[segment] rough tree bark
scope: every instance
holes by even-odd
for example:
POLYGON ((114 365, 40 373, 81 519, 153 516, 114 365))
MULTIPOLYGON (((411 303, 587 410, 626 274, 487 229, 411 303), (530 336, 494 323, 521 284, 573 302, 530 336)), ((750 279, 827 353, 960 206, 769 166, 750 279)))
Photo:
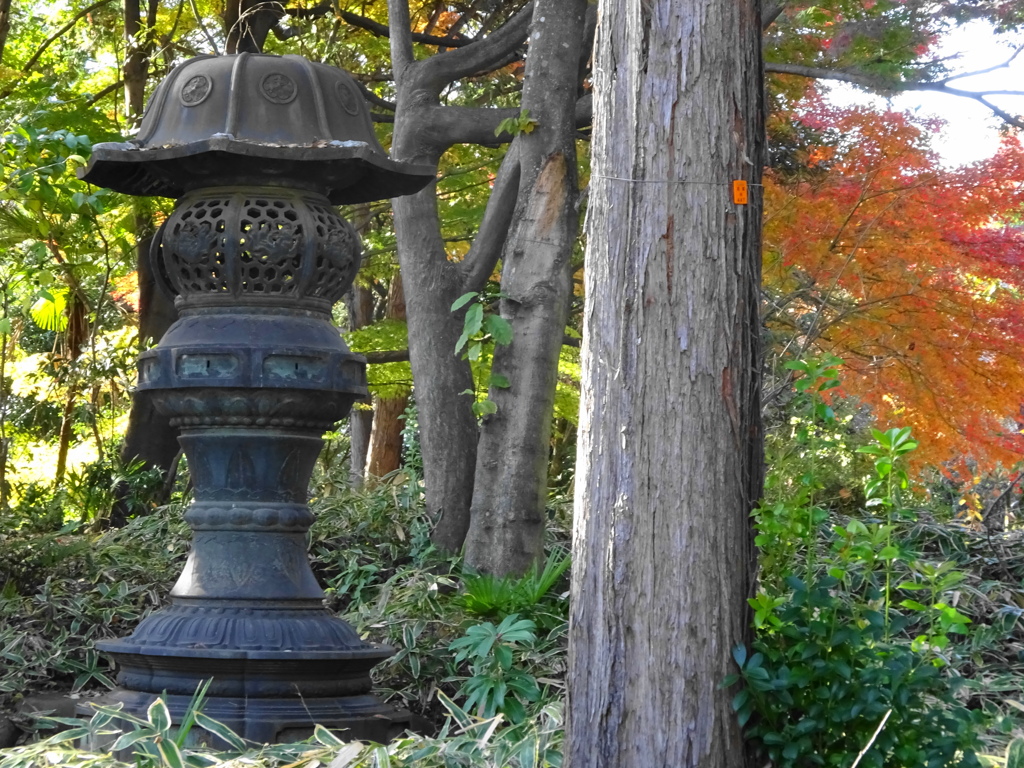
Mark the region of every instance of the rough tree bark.
POLYGON ((131 125, 137 125, 143 114, 145 94, 145 87, 149 73, 149 65, 159 4, 157 0, 148 0, 145 21, 142 17, 140 0, 124 0, 124 31, 126 43, 126 57, 123 69, 127 116, 131 125))
MULTIPOLYGON (((478 430, 469 397, 460 393, 473 387, 468 364, 453 357, 454 346, 462 330, 464 312, 451 313, 451 304, 465 292, 482 290, 499 261, 520 192, 520 136, 513 141, 497 175, 481 226, 465 259, 457 264, 448 261, 441 238, 434 186, 393 202, 399 257, 407 298, 410 354, 416 385, 428 511, 438 520, 432 538, 440 548, 456 552, 462 545, 469 526, 476 463, 478 430)), ((441 95, 454 81, 490 71, 517 59, 529 32, 535 6, 527 4, 494 33, 425 59, 413 59, 408 0, 389 0, 389 21, 396 101, 392 154, 395 159, 436 163, 447 149, 458 143, 494 144, 496 127, 506 118, 519 116, 519 109, 470 108, 441 105, 441 95)), ((546 428, 533 432, 506 431, 506 439, 494 441, 499 464, 522 452, 546 451, 546 428)), ((515 401, 545 411, 546 394, 530 389, 544 383, 544 376, 522 376, 515 401)), ((535 507, 521 516, 543 516, 544 465, 532 473, 533 494, 535 507)), ((576 102, 576 124, 589 123, 590 101, 585 97, 576 102)), ((540 174, 540 150, 533 148, 531 173, 540 174)), ((546 238, 562 230, 564 213, 560 207, 556 224, 546 238)), ((524 340, 516 359, 525 360, 531 355, 524 340)), ((533 195, 537 180, 531 180, 525 195, 533 195)), ((559 45, 576 47, 579 41, 560 40, 559 45)), ((552 318, 559 315, 561 307, 548 308, 552 318)), ((505 133, 496 140, 508 141, 513 138, 505 133)), ((485 509, 488 503, 482 500, 475 508, 485 509)), ((547 292, 547 299, 557 298, 557 292, 547 292)), ((570 72, 579 72, 570 60, 570 72)), ((561 327, 552 333, 560 339, 561 327)), ((540 294, 531 292, 531 302, 540 294)))
MULTIPOLYGON (((424 463, 427 510, 436 521, 432 538, 435 544, 446 551, 457 551, 462 545, 469 523, 478 430, 469 397, 460 393, 474 386, 468 364, 453 357, 463 322, 462 314, 449 311, 452 304, 463 293, 483 287, 498 260, 509 225, 518 184, 519 166, 514 152, 509 152, 497 177, 484 221, 464 262, 449 262, 440 233, 435 183, 416 194, 393 200, 398 254, 409 317, 409 351, 416 384, 416 398, 424 463)), ((518 110, 476 109, 441 105, 441 92, 453 81, 501 66, 526 37, 532 6, 527 7, 495 33, 475 43, 417 61, 413 56, 408 0, 388 0, 392 62, 396 88, 396 110, 391 152, 395 160, 436 164, 447 149, 460 142, 493 143, 495 129, 502 119, 518 115, 518 110)))
POLYGON ((2 62, 5 47, 11 24, 12 4, 12 0, 0 0, 0 62, 2 62))
POLYGON ((499 575, 520 574, 542 556, 550 433, 559 356, 572 288, 570 261, 578 227, 575 137, 575 108, 580 80, 578 71, 587 0, 536 0, 525 72, 522 106, 537 123, 533 131, 519 137, 520 186, 513 225, 503 252, 501 315, 513 326, 512 344, 495 349, 491 373, 506 377, 510 387, 492 387, 489 396, 498 410, 484 418, 478 450, 469 532, 466 541, 466 562, 473 567, 499 575))
MULTIPOLYGON (((403 423, 401 418, 408 404, 408 395, 383 399, 374 395, 373 408, 372 429, 367 451, 366 479, 380 478, 398 469, 401 462, 402 436, 403 423)), ((400 274, 394 274, 388 292, 385 317, 400 320, 406 320, 406 307, 402 281, 400 274)))
MULTIPOLYGON (((373 420, 373 411, 365 406, 369 404, 369 399, 359 401, 358 406, 351 410, 348 421, 350 438, 349 466, 349 483, 352 488, 361 488, 363 484, 373 420)), ((349 330, 355 330, 373 323, 373 300, 370 288, 355 283, 345 297, 345 302, 348 313, 349 330)))
POLYGON ((763 134, 758 0, 609 0, 601 5, 595 64, 595 122, 588 233, 581 425, 578 454, 570 630, 568 763, 575 768, 651 766, 734 768, 745 763, 741 733, 729 703, 732 694, 718 685, 731 670, 730 650, 745 639, 753 552, 748 515, 761 490, 758 323, 760 184, 763 134), (734 178, 751 183, 750 204, 736 205, 730 189, 734 178))
POLYGON ((279 39, 286 39, 291 35, 278 26, 286 13, 283 3, 272 0, 229 0, 225 3, 223 19, 226 32, 226 50, 227 54, 244 53, 260 53, 269 33, 273 30, 279 39))

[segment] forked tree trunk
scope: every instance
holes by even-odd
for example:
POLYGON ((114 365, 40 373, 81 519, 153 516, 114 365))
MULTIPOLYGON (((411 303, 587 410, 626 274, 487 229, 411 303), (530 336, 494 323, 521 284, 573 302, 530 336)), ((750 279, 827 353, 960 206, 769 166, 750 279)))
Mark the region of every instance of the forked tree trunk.
MULTIPOLYGON (((461 271, 446 259, 437 216, 435 184, 431 183, 423 192, 393 200, 398 252, 410 321, 408 329, 410 360, 415 377, 416 395, 425 480, 425 494, 428 513, 436 520, 432 541, 444 551, 459 551, 468 527, 477 438, 477 424, 471 409, 472 399, 461 393, 474 387, 469 365, 454 356, 456 342, 461 332, 461 320, 451 314, 450 306, 465 291, 461 271)), ((427 160, 393 149, 393 155, 402 160, 427 160)), ((397 118, 395 147, 399 138, 397 118)))
POLYGON ((760 188, 752 185, 749 205, 734 203, 731 180, 760 184, 763 150, 758 0, 607 0, 601 5, 595 66, 595 124, 589 213, 581 416, 577 476, 570 629, 568 762, 574 768, 631 768, 638 766, 733 768, 745 764, 741 732, 721 681, 732 671, 731 648, 746 640, 753 553, 748 516, 761 488, 758 322, 760 188))
MULTIPOLYGON (((538 83, 524 85, 526 108, 544 112, 527 158, 529 169, 523 166, 518 145, 532 134, 516 136, 497 174, 483 220, 468 253, 459 265, 448 261, 441 237, 435 186, 393 202, 396 237, 409 314, 409 350, 415 380, 428 510, 439 518, 431 539, 442 550, 459 551, 468 529, 477 455, 477 427, 470 396, 461 393, 474 387, 468 364, 454 356, 466 309, 452 314, 451 304, 467 291, 482 291, 496 267, 517 206, 532 221, 521 225, 515 252, 503 252, 524 266, 511 284, 524 304, 522 315, 514 318, 522 327, 521 341, 509 365, 527 365, 517 376, 516 393, 506 406, 506 414, 523 407, 522 420, 496 430, 491 443, 500 453, 485 449, 481 457, 516 466, 509 471, 485 474, 506 489, 521 481, 531 486, 516 490, 517 498, 530 501, 515 513, 528 522, 542 513, 545 475, 535 458, 547 451, 548 382, 553 380, 541 369, 550 362, 553 377, 558 354, 552 358, 550 340, 561 341, 565 308, 559 303, 561 262, 555 256, 569 216, 563 205, 575 183, 570 153, 548 131, 563 130, 562 110, 547 111, 557 98, 546 98, 544 88, 555 87, 562 99, 562 74, 579 74, 585 55, 573 60, 565 51, 590 48, 584 41, 592 26, 559 24, 565 6, 577 8, 577 0, 540 3, 552 13, 537 13, 529 2, 495 31, 455 49, 417 60, 413 55, 409 0, 388 0, 391 46, 397 103, 391 152, 395 160, 435 163, 448 148, 460 143, 491 144, 513 138, 500 130, 503 120, 520 116, 520 109, 472 108, 442 105, 441 95, 456 81, 489 72, 516 60, 529 35, 528 82, 536 70, 538 83), (541 252, 535 260, 528 255, 531 226, 541 241, 541 252), (566 37, 537 36, 549 19, 566 37), (552 322, 541 339, 535 334, 544 317, 552 322), (525 195, 519 196, 522 175, 529 174, 525 195), (559 75, 553 70, 561 64, 567 69, 559 75), (552 202, 546 213, 541 200, 552 202), (542 82, 549 71, 555 80, 542 82)), ((536 552, 539 526, 532 523, 526 536, 508 535, 494 546, 536 552)), ((589 122, 589 99, 579 101, 575 118, 589 122)), ((499 570, 519 570, 522 566, 497 565, 499 570)), ((497 537, 505 536, 500 525, 492 527, 497 537)), ((481 501, 480 509, 492 508, 490 502, 481 501)))
MULTIPOLYGON (((468 362, 455 357, 455 345, 462 331, 464 310, 452 314, 451 304, 468 290, 480 290, 494 268, 510 217, 502 207, 518 182, 518 162, 499 172, 487 213, 471 249, 461 264, 449 262, 441 234, 435 183, 416 194, 392 200, 398 255, 406 298, 410 360, 414 376, 424 472, 427 511, 436 522, 431 539, 442 550, 455 553, 461 548, 469 525, 478 432, 470 395, 461 394, 475 387, 468 362)), ((433 164, 454 144, 493 142, 495 126, 512 111, 441 106, 441 91, 458 79, 501 67, 526 35, 529 7, 499 31, 467 46, 417 61, 413 56, 408 0, 388 0, 391 47, 397 104, 391 150, 393 160, 433 164)))
POLYGON ((502 576, 524 572, 542 556, 550 433, 559 358, 572 287, 570 261, 578 227, 575 128, 580 46, 583 37, 586 0, 536 0, 525 72, 522 105, 537 124, 532 131, 519 137, 521 179, 514 223, 503 253, 501 314, 512 325, 512 344, 495 348, 492 374, 508 379, 509 387, 492 387, 489 394, 498 411, 484 418, 478 450, 470 528, 466 543, 466 561, 472 567, 502 576))

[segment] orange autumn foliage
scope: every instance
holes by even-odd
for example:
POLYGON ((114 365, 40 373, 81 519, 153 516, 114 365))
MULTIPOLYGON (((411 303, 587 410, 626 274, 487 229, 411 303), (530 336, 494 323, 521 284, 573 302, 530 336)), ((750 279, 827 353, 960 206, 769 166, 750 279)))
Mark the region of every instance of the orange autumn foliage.
POLYGON ((801 153, 807 172, 765 175, 764 283, 767 299, 766 324, 790 355, 831 353, 845 360, 844 392, 870 407, 882 425, 910 425, 922 442, 919 460, 938 465, 992 469, 1000 463, 1007 468, 1024 459, 1024 233, 1024 150, 1017 139, 1007 137, 996 157, 963 168, 945 169, 927 146, 928 131, 906 114, 832 108, 813 102, 796 120, 825 139, 801 153))

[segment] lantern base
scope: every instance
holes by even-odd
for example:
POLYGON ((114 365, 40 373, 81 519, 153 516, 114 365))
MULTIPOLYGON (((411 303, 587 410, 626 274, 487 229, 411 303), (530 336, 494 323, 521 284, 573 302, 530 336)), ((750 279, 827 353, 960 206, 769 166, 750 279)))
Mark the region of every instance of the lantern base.
MULTIPOLYGON (((202 702, 201 711, 249 741, 258 744, 283 743, 303 740, 313 735, 316 725, 321 725, 346 741, 371 741, 384 744, 409 729, 412 716, 408 711, 395 709, 369 694, 321 698, 255 698, 207 697, 202 702)), ((149 708, 158 697, 165 702, 175 727, 181 723, 192 700, 190 696, 144 692, 119 688, 92 701, 99 706, 120 706, 125 714, 146 720, 149 708)), ((187 743, 223 749, 230 746, 214 734, 194 726, 187 743)), ((91 706, 83 704, 78 707, 79 715, 90 716, 95 713, 91 706)))

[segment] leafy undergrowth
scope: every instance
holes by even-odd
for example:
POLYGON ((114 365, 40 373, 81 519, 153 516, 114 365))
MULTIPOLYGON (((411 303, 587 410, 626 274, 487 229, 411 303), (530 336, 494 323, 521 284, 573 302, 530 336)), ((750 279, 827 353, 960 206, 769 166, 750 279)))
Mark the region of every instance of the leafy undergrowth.
POLYGON ((754 513, 761 564, 758 592, 751 602, 756 633, 750 646, 734 649, 740 672, 724 682, 736 686, 733 704, 754 750, 773 766, 945 767, 1002 764, 1009 741, 1022 734, 1024 703, 1024 559, 1016 552, 1023 533, 955 519, 937 506, 938 493, 926 495, 912 485, 905 466, 919 444, 906 427, 871 431, 870 438, 856 434, 831 406, 839 359, 790 363, 799 374, 789 422, 767 440, 769 467, 765 500, 754 513))
MULTIPOLYGON (((395 647, 395 655, 374 669, 376 693, 419 716, 430 736, 406 736, 385 747, 344 745, 322 728, 308 743, 268 747, 241 743, 226 753, 187 747, 156 712, 126 738, 139 766, 213 765, 314 767, 319 765, 514 766, 559 765, 562 734, 561 693, 564 687, 567 605, 568 531, 562 510, 553 510, 549 534, 551 556, 545 566, 519 580, 499 580, 464 572, 458 559, 442 557, 430 546, 418 480, 402 471, 362 494, 342 491, 333 478, 321 478, 312 504, 318 518, 310 533, 311 564, 327 594, 327 604, 371 640, 395 647)), ((147 613, 160 607, 184 563, 189 541, 180 503, 131 521, 126 528, 97 535, 73 531, 30 533, 8 521, 0 537, 0 707, 12 708, 23 694, 43 690, 98 692, 113 686, 109 663, 92 649, 96 639, 126 635, 147 613)), ((82 731, 74 728, 0 753, 0 768, 52 765, 125 766, 110 754, 85 752, 73 748, 82 731)), ((99 713, 86 728, 94 733, 111 731, 110 716, 99 713)))
MULTIPOLYGON (((1011 743, 1023 758, 1024 674, 1024 532, 1015 528, 1010 504, 1002 510, 1003 528, 955 518, 910 482, 905 466, 918 443, 906 428, 859 434, 824 400, 835 382, 835 361, 801 362, 789 420, 769 435, 766 498, 754 514, 761 561, 757 594, 750 602, 756 630, 750 646, 734 649, 733 704, 760 765, 919 768, 989 765, 1013 767, 1011 743)), ((111 713, 99 712, 90 723, 0 753, 0 768, 52 765, 112 767, 126 765, 107 753, 76 751, 73 739, 101 735, 135 753, 134 766, 266 766, 300 768, 393 766, 490 768, 560 766, 567 625, 568 507, 562 503, 549 510, 548 561, 523 579, 505 580, 465 572, 458 558, 443 557, 430 546, 419 482, 411 472, 398 472, 364 493, 344 491, 341 475, 319 477, 310 558, 331 607, 369 638, 395 647, 395 655, 374 670, 378 693, 422 718, 424 735, 406 735, 387 746, 342 743, 322 728, 308 742, 271 746, 246 744, 225 731, 223 752, 190 746, 157 706, 126 735, 112 734, 111 713)), ((108 663, 91 649, 97 638, 126 635, 134 623, 161 604, 183 563, 188 541, 179 503, 108 533, 34 532, 9 520, 0 529, 0 703, 11 706, 22 693, 44 689, 99 691, 111 684, 108 663)), ((199 711, 199 722, 209 732, 223 731, 199 711)))

